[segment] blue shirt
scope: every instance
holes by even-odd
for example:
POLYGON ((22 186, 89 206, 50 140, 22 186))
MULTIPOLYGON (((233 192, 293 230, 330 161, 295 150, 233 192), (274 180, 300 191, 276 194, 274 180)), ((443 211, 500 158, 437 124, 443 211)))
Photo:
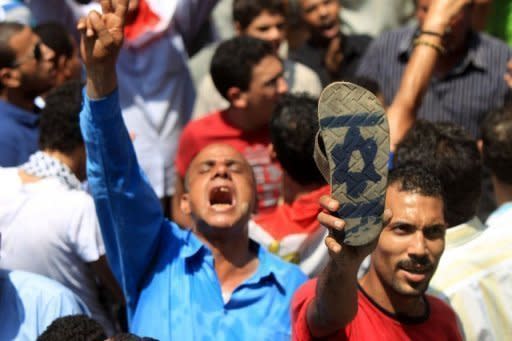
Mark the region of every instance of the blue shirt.
POLYGON ((21 271, 10 271, 0 270, 0 340, 6 340, 33 341, 57 318, 69 315, 84 314, 90 315, 87 308, 71 291, 60 284, 43 276, 21 271))
POLYGON ((39 131, 38 127, 39 117, 36 113, 30 112, 4 101, 0 100, 0 167, 12 167, 17 166, 27 161, 30 155, 38 150, 38 143, 39 131))
POLYGON ((122 121, 117 91, 102 100, 90 101, 85 94, 84 105, 81 115, 81 125, 87 149, 87 170, 89 185, 94 198, 110 264, 126 296, 130 329, 134 333, 164 340, 240 340, 245 339, 278 340, 290 338, 290 320, 289 307, 294 291, 307 279, 297 266, 284 262, 257 245, 253 244, 259 260, 258 269, 253 275, 235 289, 229 301, 224 303, 211 252, 191 231, 182 229, 164 218, 159 201, 140 169, 127 131, 122 121))

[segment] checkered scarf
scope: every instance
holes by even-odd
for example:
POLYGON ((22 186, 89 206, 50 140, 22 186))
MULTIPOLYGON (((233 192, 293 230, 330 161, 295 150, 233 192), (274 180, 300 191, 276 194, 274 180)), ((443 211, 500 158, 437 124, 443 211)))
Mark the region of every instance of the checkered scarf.
POLYGON ((42 178, 51 177, 57 178, 59 180, 70 189, 74 189, 78 190, 81 189, 81 183, 68 166, 56 159, 41 151, 38 151, 30 156, 29 160, 24 164, 20 166, 23 171, 30 175, 42 178))

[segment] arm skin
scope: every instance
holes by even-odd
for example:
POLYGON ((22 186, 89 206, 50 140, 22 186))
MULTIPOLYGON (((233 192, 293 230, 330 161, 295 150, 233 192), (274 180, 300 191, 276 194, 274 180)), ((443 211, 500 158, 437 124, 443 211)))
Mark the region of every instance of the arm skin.
MULTIPOLYGON (((392 103, 387 111, 390 128, 391 148, 393 151, 396 145, 404 136, 414 123, 416 119, 416 113, 422 102, 425 93, 432 77, 437 62, 442 57, 438 51, 431 47, 423 45, 418 45, 414 49, 402 77, 399 89, 392 103)), ((468 4, 470 0, 439 0, 433 2, 425 19, 422 30, 444 33, 449 26, 452 17, 456 15, 464 5, 468 4)), ((420 40, 443 46, 442 38, 437 36, 429 35, 420 35, 420 40)))
MULTIPOLYGON (((348 246, 336 240, 330 233, 325 242, 329 252, 330 260, 323 272, 319 276, 315 297, 307 308, 307 320, 309 329, 315 338, 321 338, 331 335, 345 326, 354 319, 357 312, 357 272, 361 263, 372 251, 376 245, 376 241, 367 246, 355 247, 348 246)), ((318 217, 319 222, 331 231, 335 230, 342 231, 345 224, 344 221, 332 215, 339 208, 339 203, 325 195, 320 200, 320 204, 323 208, 331 213, 320 213, 318 217)), ((383 221, 388 221, 391 217, 391 213, 387 211, 383 221)))

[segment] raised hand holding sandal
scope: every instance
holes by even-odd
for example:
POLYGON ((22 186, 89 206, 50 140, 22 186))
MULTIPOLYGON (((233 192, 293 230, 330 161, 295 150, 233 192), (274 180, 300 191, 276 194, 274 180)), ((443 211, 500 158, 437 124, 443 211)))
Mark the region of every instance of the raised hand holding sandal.
POLYGON ((340 202, 340 208, 337 213, 345 221, 344 236, 337 236, 345 244, 355 246, 365 245, 373 241, 378 237, 381 230, 387 180, 389 152, 389 128, 384 110, 375 96, 364 88, 348 82, 336 82, 327 86, 320 95, 318 107, 319 131, 316 138, 314 155, 317 166, 331 187, 331 195, 340 202))

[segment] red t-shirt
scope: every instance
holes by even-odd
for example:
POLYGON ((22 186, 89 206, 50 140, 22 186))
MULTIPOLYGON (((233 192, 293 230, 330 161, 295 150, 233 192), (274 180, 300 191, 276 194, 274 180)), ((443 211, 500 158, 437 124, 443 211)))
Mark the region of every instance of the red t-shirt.
POLYGON ((177 172, 183 179, 190 163, 197 154, 205 147, 214 143, 226 143, 242 153, 252 167, 256 178, 258 201, 258 206, 261 212, 268 211, 276 206, 280 196, 281 180, 282 172, 279 163, 271 158, 268 148, 270 141, 269 129, 266 127, 257 131, 245 132, 231 125, 226 121, 225 112, 214 112, 200 119, 192 121, 185 127, 180 138, 175 164, 177 172))
MULTIPOLYGON (((358 310, 354 320, 341 330, 332 336, 324 339, 331 340, 387 340, 391 341, 404 340, 418 340, 453 341, 462 340, 457 324, 455 314, 451 308, 442 301, 429 295, 425 295, 428 305, 428 312, 424 318, 407 319, 394 316, 382 309, 360 288, 358 292, 358 310)), ((306 315, 307 307, 314 298, 317 281, 316 279, 307 282, 296 291, 292 303, 292 318, 293 340, 313 340, 308 327, 306 315)))

